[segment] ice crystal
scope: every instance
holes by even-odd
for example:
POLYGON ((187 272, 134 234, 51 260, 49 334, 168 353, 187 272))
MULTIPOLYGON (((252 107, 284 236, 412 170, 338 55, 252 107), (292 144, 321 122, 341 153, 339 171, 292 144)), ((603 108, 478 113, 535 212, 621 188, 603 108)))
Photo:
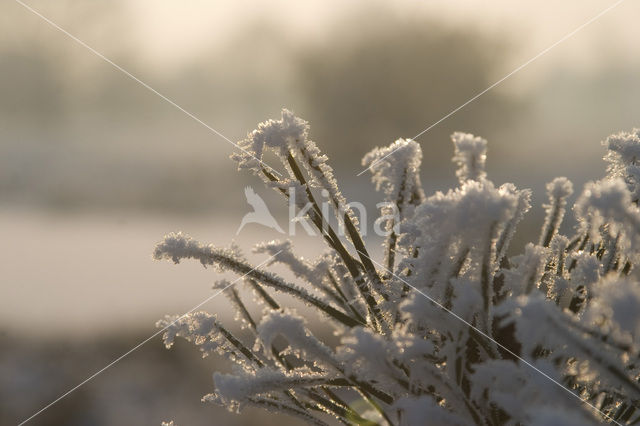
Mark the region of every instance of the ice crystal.
POLYGON ((459 168, 456 173, 461 183, 467 180, 480 180, 486 177, 485 167, 486 159, 486 151, 487 141, 471 134, 457 132, 452 135, 452 139, 455 149, 453 160, 457 164, 459 168))

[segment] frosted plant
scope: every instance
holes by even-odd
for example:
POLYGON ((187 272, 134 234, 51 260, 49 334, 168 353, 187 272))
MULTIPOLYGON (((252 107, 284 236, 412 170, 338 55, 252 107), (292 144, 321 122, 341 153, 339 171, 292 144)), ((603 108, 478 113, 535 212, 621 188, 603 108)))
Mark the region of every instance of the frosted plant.
POLYGON ((281 119, 262 123, 239 144, 247 151, 233 156, 240 168, 249 170, 286 198, 294 186, 298 206, 312 203, 307 215, 326 243, 326 251, 312 261, 298 257, 289 240, 258 244, 254 250, 291 269, 295 283, 247 263, 237 248, 223 249, 201 243, 182 233, 169 234, 156 248, 153 257, 177 262, 190 258, 240 275, 241 284, 253 290, 255 304, 263 306, 260 315, 231 283, 219 282, 246 331, 236 335, 215 316, 201 311, 159 321, 168 348, 178 336, 195 343, 205 356, 216 353, 233 361, 233 374, 214 373, 215 391, 202 399, 238 411, 249 405, 290 414, 317 426, 333 422, 368 425, 450 424, 455 425, 535 425, 640 424, 640 284, 634 267, 640 259, 640 211, 637 205, 639 187, 637 159, 640 152, 639 130, 607 138, 609 173, 604 180, 588 183, 573 208, 578 223, 572 236, 559 231, 573 187, 566 178, 557 178, 547 185, 549 199, 539 239, 526 245, 522 254, 509 257, 509 244, 519 222, 530 208, 531 193, 508 183, 498 187, 486 178, 486 141, 468 134, 453 134, 459 186, 425 198, 419 179, 421 151, 417 142, 401 139, 386 148, 372 150, 364 159, 386 201, 397 203, 400 223, 386 223, 389 234, 384 244, 385 257, 380 263, 370 257, 357 224, 340 191, 326 157, 309 138, 307 123, 284 109, 281 119), (322 319, 338 338, 325 341, 312 333, 305 317, 322 319), (281 160, 288 175, 280 178, 258 161, 269 150, 281 160), (311 308, 300 313, 282 303, 282 294, 301 300, 311 308), (316 193, 324 190, 333 205, 332 216, 318 206, 316 193), (342 239, 333 227, 338 222, 348 233, 342 239))

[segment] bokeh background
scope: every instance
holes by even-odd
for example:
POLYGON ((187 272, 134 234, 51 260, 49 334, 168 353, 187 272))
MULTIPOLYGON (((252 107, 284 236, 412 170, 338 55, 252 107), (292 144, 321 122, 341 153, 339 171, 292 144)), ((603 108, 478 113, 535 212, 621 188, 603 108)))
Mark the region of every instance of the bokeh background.
MULTIPOLYGON (((19 423, 154 332, 154 322, 166 313, 183 313, 208 296, 217 273, 189 263, 176 266, 151 260, 152 247, 165 233, 180 229, 204 241, 225 245, 234 240, 249 253, 252 243, 281 235, 254 224, 235 235, 241 216, 249 210, 242 189, 251 184, 285 227, 286 206, 251 177, 237 172, 229 159, 233 146, 67 37, 13 0, 0 3, 0 374, 0 425, 19 423)), ((533 1, 434 0, 429 2, 334 1, 98 1, 92 2, 31 0, 27 4, 236 142, 264 118, 277 117, 284 106, 310 121, 313 137, 329 156, 347 197, 373 207, 377 198, 366 174, 359 177, 361 156, 373 147, 414 136, 613 3, 601 0, 533 1)), ((460 129, 489 139, 488 175, 497 183, 509 182, 534 190, 534 206, 516 239, 516 251, 541 223, 544 184, 556 176, 569 176, 578 192, 585 182, 604 175, 602 140, 611 133, 640 126, 639 2, 626 1, 418 139, 424 151, 422 179, 428 193, 455 185, 450 134, 460 129)), ((169 352, 157 337, 30 422, 35 425, 79 425, 156 424, 173 418, 178 425, 284 423, 281 417, 250 411, 238 417, 198 400, 212 389, 211 371, 230 367, 218 360, 201 359, 196 349, 181 341, 169 352)), ((312 257, 322 249, 321 242, 302 236, 294 238, 301 254, 312 257)), ((222 296, 202 307, 232 322, 222 296)))

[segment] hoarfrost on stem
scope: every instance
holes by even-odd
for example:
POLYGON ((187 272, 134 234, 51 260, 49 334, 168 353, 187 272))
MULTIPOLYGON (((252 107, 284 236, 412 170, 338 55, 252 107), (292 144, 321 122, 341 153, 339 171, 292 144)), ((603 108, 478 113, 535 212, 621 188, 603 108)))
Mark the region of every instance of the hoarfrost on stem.
POLYGON ((452 135, 452 139, 455 149, 453 160, 459 167, 456 173, 461 183, 467 180, 480 180, 486 177, 485 167, 486 159, 486 152, 487 142, 486 140, 467 133, 457 132, 452 135))
POLYGON ((637 203, 640 196, 640 166, 638 162, 640 159, 640 129, 633 129, 631 133, 623 132, 609 136, 602 144, 609 150, 604 158, 609 163, 608 174, 608 178, 621 178, 626 182, 634 200, 637 203))
POLYGON ((267 267, 280 262, 293 272, 294 282, 248 264, 237 248, 223 249, 201 243, 182 233, 169 234, 155 247, 154 258, 177 262, 189 258, 242 276, 241 285, 253 291, 254 301, 245 300, 245 293, 219 281, 246 330, 241 334, 204 311, 159 320, 168 348, 178 336, 193 342, 204 353, 225 356, 234 364, 232 373, 214 375, 215 390, 202 399, 238 411, 249 405, 288 414, 311 424, 325 425, 332 417, 345 424, 415 425, 425 423, 466 425, 629 424, 640 423, 640 363, 640 285, 636 268, 640 253, 640 219, 637 159, 640 152, 639 130, 607 138, 608 177, 586 185, 573 208, 578 224, 569 236, 560 229, 573 188, 568 178, 556 178, 547 185, 548 199, 539 238, 518 255, 508 248, 517 227, 531 205, 531 192, 507 183, 498 187, 486 177, 486 140, 463 132, 452 135, 459 187, 425 197, 419 178, 422 151, 415 141, 400 139, 387 148, 377 148, 363 158, 386 202, 394 203, 401 215, 385 224, 391 232, 384 243, 384 266, 372 259, 326 158, 309 138, 309 124, 285 109, 280 119, 263 122, 239 144, 250 153, 233 154, 240 169, 249 169, 286 198, 294 194, 299 204, 313 203, 306 213, 321 235, 327 250, 313 260, 298 257, 290 241, 273 241, 256 245, 254 252, 270 256, 267 267), (308 318, 319 318, 308 310, 300 313, 285 305, 284 293, 313 308, 335 337, 327 339, 308 318), (280 178, 257 161, 269 149, 280 158, 288 176, 280 178), (326 190, 333 207, 333 218, 316 203, 316 191, 326 190), (344 239, 330 225, 337 220, 348 229, 344 239), (253 304, 263 307, 257 314, 253 304))

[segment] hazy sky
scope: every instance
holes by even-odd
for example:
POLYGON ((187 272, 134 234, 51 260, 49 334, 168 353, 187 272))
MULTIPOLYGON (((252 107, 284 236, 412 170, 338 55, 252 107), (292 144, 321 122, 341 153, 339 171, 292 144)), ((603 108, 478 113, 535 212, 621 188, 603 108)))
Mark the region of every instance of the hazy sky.
MULTIPOLYGON (((511 58, 512 64, 505 64, 505 74, 618 1, 616 0, 515 1, 503 0, 482 1, 472 0, 433 0, 420 2, 405 0, 390 2, 359 0, 346 2, 338 0, 314 0, 295 2, 289 0, 231 1, 216 1, 194 0, 189 2, 144 0, 122 1, 115 8, 107 2, 83 3, 75 1, 55 2, 32 0, 29 4, 102 52, 108 54, 111 47, 133 45, 142 62, 155 65, 158 72, 171 71, 189 61, 211 56, 211 49, 223 48, 257 22, 271 22, 294 42, 302 45, 311 41, 322 40, 344 22, 339 17, 347 15, 365 15, 376 4, 399 16, 414 19, 418 17, 478 28, 506 36, 520 48, 511 58), (89 16, 97 10, 106 15, 117 9, 126 12, 114 20, 106 19, 93 28, 81 26, 83 14, 89 16)), ((640 64, 637 46, 640 35, 637 19, 640 14, 640 1, 626 0, 535 63, 535 68, 519 75, 515 81, 524 83, 561 64, 578 71, 589 71, 602 65, 602 53, 626 63, 640 64)), ((10 1, 3 5, 0 21, 4 27, 47 33, 52 39, 63 37, 46 28, 46 24, 16 3, 10 1)), ((6 31, 4 36, 11 37, 11 32, 6 31)))
MULTIPOLYGON (((314 39, 321 39, 337 25, 336 17, 345 13, 363 13, 373 2, 364 0, 349 1, 331 0, 294 2, 285 0, 218 2, 199 0, 188 2, 144 0, 124 3, 136 23, 136 40, 144 49, 150 60, 169 66, 189 56, 204 54, 201 49, 211 47, 211 40, 217 40, 221 46, 230 37, 242 32, 251 21, 270 19, 301 43, 314 39)), ((422 2, 400 0, 393 2, 379 2, 400 16, 423 16, 508 34, 522 45, 521 58, 525 60, 553 43, 615 2, 611 0, 534 1, 530 0, 513 1, 507 0, 480 1, 472 0, 434 0, 422 2)), ((622 60, 639 62, 640 55, 635 54, 640 34, 637 18, 640 14, 640 1, 626 0, 579 33, 556 52, 554 59, 579 67, 597 64, 602 49, 618 51, 622 60)))

